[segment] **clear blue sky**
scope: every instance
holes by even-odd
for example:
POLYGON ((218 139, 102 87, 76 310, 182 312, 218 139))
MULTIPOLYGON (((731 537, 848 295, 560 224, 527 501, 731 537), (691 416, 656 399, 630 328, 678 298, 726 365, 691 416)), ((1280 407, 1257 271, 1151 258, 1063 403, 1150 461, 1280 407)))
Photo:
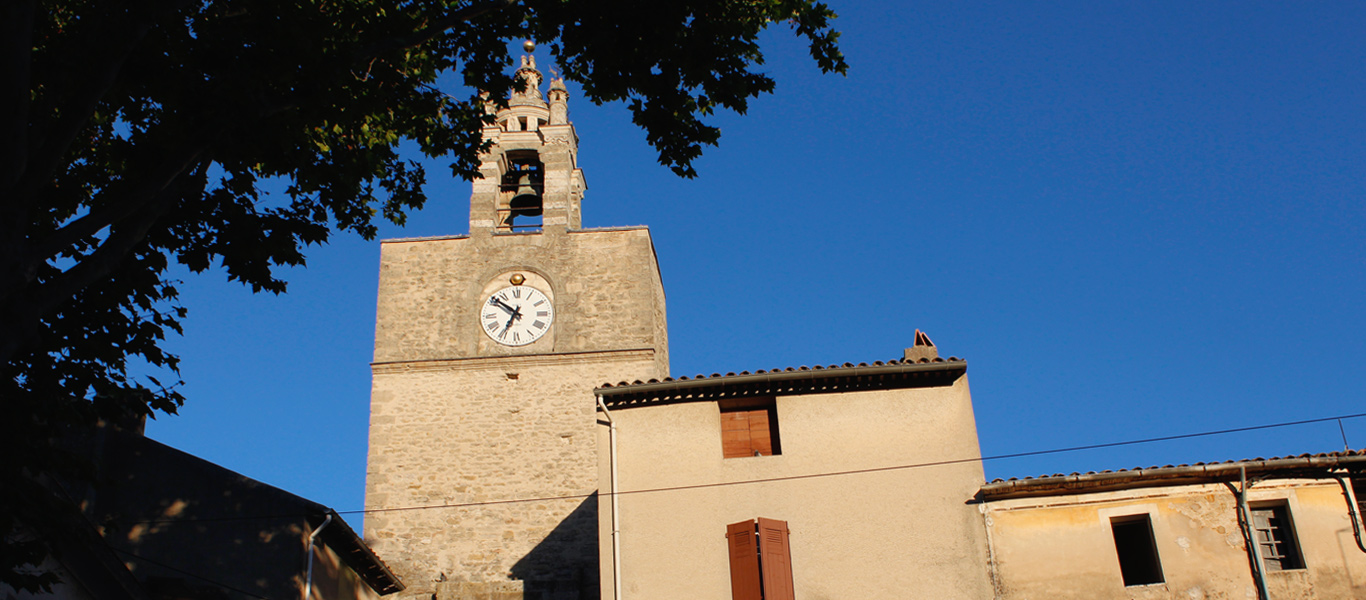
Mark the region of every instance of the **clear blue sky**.
MULTIPOLYGON (((967 358, 982 451, 987 456, 1366 412, 1366 250, 1366 2, 1083 2, 911 3, 835 2, 849 77, 821 75, 782 26, 769 37, 767 71, 779 81, 778 93, 753 102, 749 116, 720 115, 724 138, 698 162, 699 178, 682 181, 660 166, 623 109, 570 99, 589 190, 583 204, 584 226, 650 225, 666 286, 673 375, 895 359, 925 329, 945 354, 967 358), (736 316, 726 300, 758 290, 781 300, 771 311, 736 316)), ((362 507, 379 243, 342 236, 310 253, 308 267, 291 270, 287 296, 255 296, 217 271, 185 278, 183 303, 191 310, 184 337, 169 343, 183 358, 185 409, 148 426, 149 436, 343 511, 362 507)), ((985 463, 989 478, 1342 450, 1336 422, 985 463)), ((382 237, 458 234, 468 231, 469 183, 450 179, 439 160, 430 169, 433 202, 404 229, 384 228, 382 237)), ((1366 418, 1343 422, 1351 446, 1366 447, 1366 418)))

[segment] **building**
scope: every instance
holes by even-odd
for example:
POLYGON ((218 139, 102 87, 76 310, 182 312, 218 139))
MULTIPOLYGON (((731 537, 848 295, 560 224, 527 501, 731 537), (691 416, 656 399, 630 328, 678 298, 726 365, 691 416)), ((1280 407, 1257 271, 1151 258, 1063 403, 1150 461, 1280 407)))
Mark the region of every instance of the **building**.
MULTIPOLYGON (((101 426, 88 436, 72 437, 71 446, 94 466, 91 482, 48 483, 58 498, 64 498, 68 523, 59 529, 27 532, 50 541, 56 553, 43 567, 56 572, 62 581, 44 596, 77 599, 177 600, 244 600, 248 599, 369 600, 401 590, 403 585, 335 511, 142 436, 140 431, 101 426)), ((0 587, 0 596, 9 599, 34 597, 0 587)))
MULTIPOLYGON (((1150 598, 1243 597, 1245 580, 1228 549, 1248 547, 1230 536, 1227 511, 1218 517, 1228 547, 1196 551, 1209 541, 1175 525, 1175 505, 1218 489, 1227 480, 1190 482, 1161 472, 1104 488, 985 482, 964 360, 942 357, 922 332, 902 358, 886 362, 670 379, 664 292, 649 231, 643 227, 582 229, 580 215, 585 186, 563 83, 552 81, 544 98, 534 60, 524 56, 518 75, 528 83, 482 132, 491 143, 471 196, 470 235, 385 241, 381 250, 366 492, 366 537, 409 587, 401 597, 428 600, 572 600, 910 598, 956 599, 1085 597, 1150 598), (1166 568, 1163 582, 1124 579, 1143 522, 1158 553, 1190 552, 1194 563, 1166 568)), ((1345 457, 1331 466, 1254 486, 1252 515, 1267 522, 1291 519, 1335 542, 1303 542, 1306 586, 1275 589, 1321 599, 1311 589, 1356 594, 1366 570, 1366 554, 1326 558, 1350 520, 1342 502, 1333 513, 1326 475, 1359 477, 1365 464, 1345 457)))
POLYGON ((1126 598, 1366 598, 1366 546, 1362 546, 1361 492, 1366 489, 1366 451, 1336 453, 1054 476, 992 482, 981 488, 983 514, 991 541, 991 569, 998 599, 1053 598, 1119 599, 1126 598))
POLYGON ((413 598, 596 598, 598 594, 598 459, 596 413, 592 390, 604 381, 664 378, 668 367, 664 293, 649 231, 643 227, 585 230, 580 227, 580 201, 587 184, 577 165, 577 135, 567 117, 567 95, 561 82, 551 82, 546 101, 539 90, 540 75, 529 55, 518 72, 529 84, 483 133, 494 145, 485 156, 471 199, 469 236, 392 240, 382 243, 366 487, 366 509, 425 506, 449 508, 367 513, 366 537, 409 586, 413 598), (501 502, 510 499, 543 498, 535 502, 501 502))
POLYGON ((765 371, 604 387, 597 390, 607 423, 599 437, 600 478, 610 484, 600 510, 607 531, 602 538, 604 598, 777 600, 795 598, 990 598, 986 567, 987 541, 979 512, 971 501, 984 480, 964 360, 939 358, 922 333, 921 342, 901 360, 881 363, 765 371))

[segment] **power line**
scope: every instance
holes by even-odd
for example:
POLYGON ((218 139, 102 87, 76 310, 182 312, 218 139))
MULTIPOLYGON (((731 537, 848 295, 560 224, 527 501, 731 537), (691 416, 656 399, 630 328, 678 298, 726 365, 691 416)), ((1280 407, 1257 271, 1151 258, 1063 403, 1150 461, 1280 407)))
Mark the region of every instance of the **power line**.
MULTIPOLYGON (((1024 457, 1158 442, 1260 430, 1364 417, 1365 413, 1338 416, 1211 431, 1060 448, 995 455, 973 458, 954 459, 902 465, 768 478, 731 482, 721 482, 621 491, 615 493, 619 496, 733 486, 892 471, 1024 457)), ((588 498, 594 494, 578 494, 562 496, 466 503, 342 511, 338 514, 364 514, 445 508, 472 507, 514 503, 588 498)), ((599 495, 610 497, 612 493, 608 492, 599 495)))
MULTIPOLYGON (((914 469, 977 462, 982 462, 1090 450, 1238 433, 1366 417, 1366 413, 1356 413, 1319 418, 1165 436, 985 456, 870 468, 727 482, 720 482, 620 491, 615 493, 620 496, 734 486, 914 469)), ((586 499, 595 495, 610 497, 612 492, 593 492, 578 494, 443 504, 336 511, 340 515, 356 515, 454 508, 467 508, 526 503, 586 499)), ((307 516, 303 515, 271 515, 269 516, 212 518, 147 521, 143 523, 165 523, 219 521, 260 520, 307 516)))
POLYGON ((114 551, 151 564, 203 581, 221 588, 263 600, 271 600, 270 598, 204 577, 200 575, 174 567, 158 561, 139 555, 135 553, 110 546, 114 551))

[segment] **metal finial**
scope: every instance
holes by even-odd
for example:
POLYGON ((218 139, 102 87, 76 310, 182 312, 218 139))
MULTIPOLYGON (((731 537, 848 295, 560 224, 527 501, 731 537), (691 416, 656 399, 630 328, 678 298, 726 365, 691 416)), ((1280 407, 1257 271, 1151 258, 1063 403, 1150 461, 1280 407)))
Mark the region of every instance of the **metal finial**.
POLYGON ((524 50, 529 53, 535 51, 535 43, 530 40, 526 40, 523 45, 524 50))

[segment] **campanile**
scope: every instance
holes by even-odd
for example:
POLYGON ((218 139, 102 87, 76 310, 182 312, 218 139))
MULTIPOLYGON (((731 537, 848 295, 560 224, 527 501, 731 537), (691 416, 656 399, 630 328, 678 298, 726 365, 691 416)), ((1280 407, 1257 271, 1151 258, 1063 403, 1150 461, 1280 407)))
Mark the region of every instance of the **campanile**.
POLYGON ((493 145, 482 158, 481 178, 472 185, 469 234, 382 242, 367 467, 365 537, 407 585, 404 598, 596 599, 598 586, 598 475, 594 387, 604 382, 661 379, 669 374, 664 292, 649 231, 645 227, 582 228, 581 206, 587 185, 577 160, 578 136, 568 118, 568 94, 561 80, 551 81, 544 96, 533 56, 523 56, 518 74, 527 84, 482 132, 493 145))

